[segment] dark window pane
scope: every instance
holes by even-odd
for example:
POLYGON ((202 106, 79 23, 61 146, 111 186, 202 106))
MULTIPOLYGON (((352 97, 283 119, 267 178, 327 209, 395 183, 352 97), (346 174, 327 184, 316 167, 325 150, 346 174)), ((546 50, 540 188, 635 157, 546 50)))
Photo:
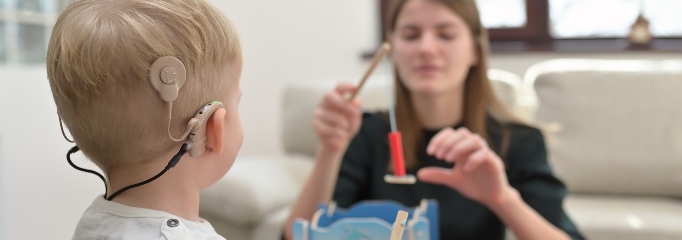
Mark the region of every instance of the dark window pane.
POLYGON ((72 0, 58 0, 59 4, 59 7, 57 8, 57 12, 61 12, 71 1, 72 0))
POLYGON ((0 22, 0 63, 6 63, 7 56, 6 37, 6 25, 4 22, 0 22))
POLYGON ((45 26, 28 24, 19 24, 18 33, 17 45, 19 52, 19 61, 22 63, 44 63, 46 56, 46 43, 45 26))
POLYGON ((16 9, 21 12, 42 12, 46 10, 46 5, 54 0, 47 1, 43 0, 17 0, 16 5, 16 9))

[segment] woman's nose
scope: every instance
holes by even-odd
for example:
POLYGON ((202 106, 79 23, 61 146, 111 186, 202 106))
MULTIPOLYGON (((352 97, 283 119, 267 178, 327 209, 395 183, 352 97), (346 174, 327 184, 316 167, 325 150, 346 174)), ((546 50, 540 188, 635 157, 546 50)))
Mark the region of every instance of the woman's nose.
POLYGON ((420 40, 418 46, 420 55, 425 55, 429 56, 435 54, 436 50, 436 39, 434 35, 432 34, 424 34, 420 40))

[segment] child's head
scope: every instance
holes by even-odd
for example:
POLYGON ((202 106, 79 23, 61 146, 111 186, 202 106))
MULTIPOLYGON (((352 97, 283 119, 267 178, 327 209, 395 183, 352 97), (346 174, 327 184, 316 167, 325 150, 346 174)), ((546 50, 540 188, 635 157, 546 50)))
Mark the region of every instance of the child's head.
MULTIPOLYGON (((171 56, 181 60, 187 71, 186 80, 172 106, 172 121, 170 125, 170 134, 177 139, 183 134, 188 122, 202 106, 214 100, 221 101, 225 106, 223 125, 219 126, 224 133, 224 140, 209 139, 208 149, 217 148, 226 151, 220 161, 229 162, 228 169, 242 144, 243 134, 237 110, 240 95, 239 80, 242 64, 241 48, 235 28, 220 12, 203 0, 79 0, 72 3, 60 15, 54 27, 48 50, 47 64, 48 76, 58 112, 84 154, 107 173, 138 166, 178 151, 181 144, 170 140, 168 126, 168 106, 150 84, 149 71, 151 64, 160 57, 171 56), (209 146, 220 142, 221 146, 209 146)), ((214 151, 206 151, 203 156, 214 151)))

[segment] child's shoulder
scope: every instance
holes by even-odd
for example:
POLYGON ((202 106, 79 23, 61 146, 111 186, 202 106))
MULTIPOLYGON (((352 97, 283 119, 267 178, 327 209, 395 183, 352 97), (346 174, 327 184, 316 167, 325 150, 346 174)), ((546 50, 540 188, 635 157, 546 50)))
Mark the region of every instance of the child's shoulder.
POLYGON ((208 223, 194 223, 165 212, 149 209, 137 208, 124 205, 106 200, 100 196, 86 210, 79 221, 73 237, 74 240, 97 239, 164 239, 168 240, 181 239, 208 239, 223 240, 208 223))

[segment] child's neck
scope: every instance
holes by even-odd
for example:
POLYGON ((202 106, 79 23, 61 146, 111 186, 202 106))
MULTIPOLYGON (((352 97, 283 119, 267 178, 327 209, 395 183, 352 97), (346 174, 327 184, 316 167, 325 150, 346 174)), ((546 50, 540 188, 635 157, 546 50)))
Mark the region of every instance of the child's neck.
MULTIPOLYGON (((188 156, 184 156, 177 165, 155 180, 142 186, 130 189, 115 197, 112 201, 129 206, 163 211, 191 221, 200 222, 199 213, 199 197, 201 188, 194 178, 191 160, 188 156)), ((154 176, 163 170, 172 156, 165 160, 161 160, 139 166, 121 171, 114 171, 108 176, 109 180, 109 195, 127 186, 144 181, 154 176)))

